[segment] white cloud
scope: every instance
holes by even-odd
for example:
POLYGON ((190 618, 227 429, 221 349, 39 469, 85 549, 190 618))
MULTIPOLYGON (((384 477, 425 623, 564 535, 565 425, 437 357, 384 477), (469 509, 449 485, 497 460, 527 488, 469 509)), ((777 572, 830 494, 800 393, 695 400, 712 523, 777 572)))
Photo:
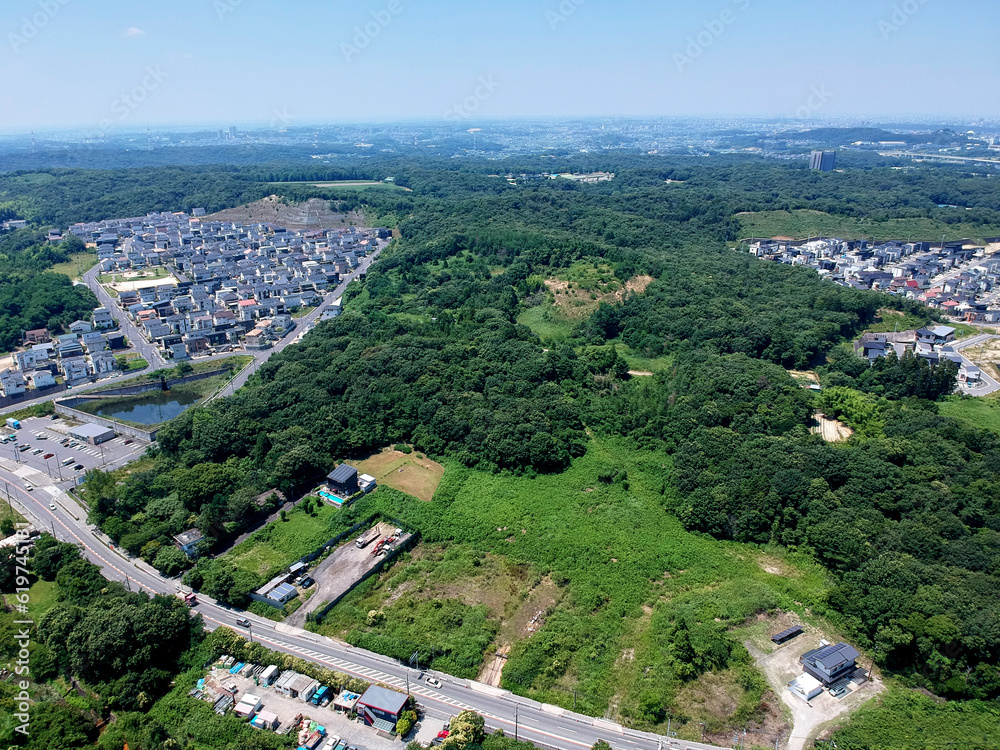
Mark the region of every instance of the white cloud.
POLYGON ((124 36, 130 38, 145 36, 145 32, 143 30, 136 27, 130 27, 124 32, 124 36))

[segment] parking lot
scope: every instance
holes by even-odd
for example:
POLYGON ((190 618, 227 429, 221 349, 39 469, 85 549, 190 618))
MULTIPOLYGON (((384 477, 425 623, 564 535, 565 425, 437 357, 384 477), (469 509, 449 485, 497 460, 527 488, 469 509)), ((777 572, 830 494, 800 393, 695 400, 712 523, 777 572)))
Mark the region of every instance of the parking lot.
POLYGON ((263 709, 275 713, 281 722, 279 730, 292 725, 296 716, 300 714, 311 719, 327 729, 327 735, 337 735, 359 750, 400 750, 402 744, 398 739, 392 740, 379 736, 373 728, 365 726, 361 721, 349 718, 345 715, 334 710, 332 703, 326 707, 318 707, 275 691, 270 687, 255 684, 253 679, 230 674, 226 669, 213 667, 206 679, 206 686, 209 690, 218 689, 224 684, 236 683, 238 689, 236 701, 247 692, 262 698, 263 709))
POLYGON ((70 425, 64 418, 37 417, 20 420, 21 429, 15 430, 0 422, 0 432, 4 437, 15 436, 15 440, 0 445, 0 455, 19 464, 26 475, 40 473, 49 477, 52 483, 75 482, 75 478, 94 468, 112 469, 134 459, 145 451, 148 444, 122 435, 97 446, 73 439, 63 443, 68 437, 70 425))

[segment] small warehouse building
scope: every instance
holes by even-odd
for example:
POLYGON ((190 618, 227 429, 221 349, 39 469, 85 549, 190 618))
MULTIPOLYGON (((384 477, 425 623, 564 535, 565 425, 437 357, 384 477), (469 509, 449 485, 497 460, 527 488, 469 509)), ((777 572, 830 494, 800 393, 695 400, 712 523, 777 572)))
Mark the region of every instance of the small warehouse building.
POLYGON ((114 439, 116 435, 113 429, 90 423, 86 423, 81 425, 70 428, 68 432, 70 437, 77 440, 88 443, 95 446, 114 439))
POLYGON ((857 669, 856 660, 860 653, 850 645, 841 642, 833 645, 828 645, 808 651, 799 658, 805 671, 827 686, 845 677, 849 677, 857 669))
POLYGON ((298 591, 294 586, 288 583, 289 573, 283 573, 270 581, 256 591, 250 594, 251 599, 267 604, 278 609, 282 609, 286 603, 298 596, 298 591))
POLYGON ((308 701, 319 687, 319 682, 311 677, 290 670, 283 673, 274 685, 274 689, 290 697, 297 698, 304 702, 308 701))
POLYGON ((277 729, 280 724, 279 717, 274 712, 262 710, 256 716, 251 723, 255 728, 262 729, 273 730, 277 729))
POLYGON ((327 476, 327 484, 332 492, 343 497, 349 497, 359 491, 358 473, 357 469, 346 464, 341 464, 327 476))
POLYGON ((408 695, 373 685, 361 696, 356 705, 357 710, 362 717, 365 725, 374 727, 377 731, 393 734, 398 720, 408 701, 408 695))
POLYGON ((790 682, 788 685, 789 690, 795 695, 808 702, 823 693, 823 683, 808 673, 803 673, 790 682))
POLYGON ((259 678, 262 685, 269 686, 277 679, 280 673, 277 666, 273 665, 270 665, 262 672, 259 678))
POLYGON ((242 698, 234 709, 234 713, 242 718, 253 718, 262 706, 262 701, 260 697, 247 693, 242 698))

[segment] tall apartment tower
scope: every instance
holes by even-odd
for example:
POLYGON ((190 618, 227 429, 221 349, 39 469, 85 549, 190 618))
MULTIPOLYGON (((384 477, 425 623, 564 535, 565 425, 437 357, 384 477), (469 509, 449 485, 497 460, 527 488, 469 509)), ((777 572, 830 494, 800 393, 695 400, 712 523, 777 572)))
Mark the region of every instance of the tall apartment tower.
POLYGON ((812 151, 810 165, 811 169, 825 172, 829 172, 835 170, 836 160, 836 151, 818 151, 812 151))

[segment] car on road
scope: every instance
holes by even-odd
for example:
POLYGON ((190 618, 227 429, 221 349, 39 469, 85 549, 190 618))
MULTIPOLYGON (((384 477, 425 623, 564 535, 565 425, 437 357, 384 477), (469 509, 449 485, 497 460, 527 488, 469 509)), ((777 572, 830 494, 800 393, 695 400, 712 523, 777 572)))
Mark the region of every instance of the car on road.
POLYGON ((56 503, 49 503, 49 506, 50 510, 55 511, 57 508, 58 507, 54 504, 56 503))
POLYGON ((49 418, 53 421, 60 419, 58 414, 54 414, 49 418))
POLYGON ((134 442, 132 439, 126 439, 124 442, 125 445, 128 445, 134 442))
POLYGON ((76 471, 84 470, 84 466, 81 464, 77 464, 72 468, 76 471))
POLYGON ((433 677, 427 677, 426 684, 436 689, 440 689, 442 685, 440 681, 433 677))
POLYGON ((55 456, 54 455, 53 453, 48 453, 43 456, 43 460, 47 460, 55 456))
POLYGON ((250 628, 252 623, 247 619, 240 618, 236 620, 236 625, 241 627, 250 628))
POLYGON ((42 440, 46 440, 48 436, 44 435, 38 435, 34 438, 39 441, 42 440))
POLYGON ((32 454, 37 456, 38 455, 42 453, 43 453, 44 449, 40 449, 42 448, 32 451, 32 454))
POLYGON ((26 482, 25 485, 25 490, 29 492, 33 491, 33 489, 34 489, 32 484, 26 482))

